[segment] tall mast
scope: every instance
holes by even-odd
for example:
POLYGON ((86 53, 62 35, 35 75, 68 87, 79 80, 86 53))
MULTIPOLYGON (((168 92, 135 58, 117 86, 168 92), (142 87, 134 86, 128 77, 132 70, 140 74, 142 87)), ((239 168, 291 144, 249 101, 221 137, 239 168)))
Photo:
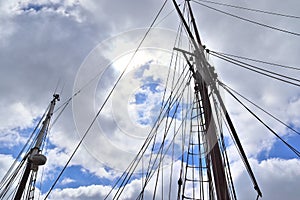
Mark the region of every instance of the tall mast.
MULTIPOLYGON (((197 98, 202 100, 204 113, 205 125, 205 129, 204 140, 206 140, 209 151, 206 156, 206 162, 211 166, 214 182, 216 196, 218 200, 227 200, 231 199, 229 190, 230 186, 226 177, 226 173, 224 167, 225 163, 222 157, 220 147, 216 141, 218 141, 217 132, 215 125, 214 117, 212 115, 212 108, 209 95, 209 91, 214 93, 224 114, 238 149, 245 164, 245 166, 253 183, 254 188, 257 192, 257 198, 262 195, 247 158, 234 127, 216 85, 216 75, 212 72, 214 69, 207 61, 204 54, 205 48, 202 44, 190 4, 189 0, 187 0, 187 3, 191 20, 194 30, 194 34, 193 34, 175 0, 172 1, 174 5, 193 45, 196 52, 191 53, 175 48, 175 50, 181 51, 189 64, 192 70, 195 81, 195 93, 201 96, 197 98), (195 59, 195 72, 192 65, 187 58, 187 54, 192 55, 195 59)), ((234 192, 233 198, 236 198, 234 192)))
POLYGON ((35 178, 38 170, 38 167, 45 164, 47 159, 42 153, 41 155, 41 148, 48 129, 53 112, 56 102, 57 101, 59 101, 59 97, 58 93, 53 95, 53 100, 51 101, 49 110, 42 124, 42 127, 39 132, 34 146, 27 155, 27 162, 26 167, 16 193, 14 200, 20 200, 22 197, 28 181, 30 173, 32 173, 32 175, 33 179, 31 179, 31 183, 29 183, 28 188, 28 199, 33 199, 35 178))

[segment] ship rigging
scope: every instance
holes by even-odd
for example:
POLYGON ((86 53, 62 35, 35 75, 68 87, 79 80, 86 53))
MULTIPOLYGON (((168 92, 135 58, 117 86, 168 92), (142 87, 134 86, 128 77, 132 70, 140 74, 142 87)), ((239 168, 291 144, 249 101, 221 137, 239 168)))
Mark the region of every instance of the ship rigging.
MULTIPOLYGON (((202 43, 194 15, 190 0, 185 1, 183 5, 173 0, 174 10, 178 15, 180 22, 171 55, 170 67, 161 103, 160 109, 151 129, 135 156, 128 166, 112 185, 104 199, 127 199, 123 196, 126 191, 126 186, 135 178, 140 180, 140 192, 136 194, 135 199, 154 199, 163 198, 172 199, 227 200, 238 199, 235 189, 224 139, 224 128, 229 133, 252 183, 253 193, 254 198, 258 199, 263 196, 263 192, 260 188, 259 181, 251 167, 236 129, 220 93, 220 87, 239 102, 250 113, 300 158, 300 152, 284 140, 245 105, 241 102, 237 96, 244 97, 228 86, 219 79, 214 67, 209 61, 209 56, 213 56, 247 69, 286 83, 299 87, 300 80, 259 68, 240 60, 244 58, 211 50, 202 43), (188 44, 183 44, 184 32, 188 40, 188 44), (168 179, 164 178, 166 174, 170 175, 168 179)), ((34 199, 37 174, 42 165, 46 164, 46 156, 42 154, 44 143, 56 102, 60 100, 58 94, 54 94, 49 106, 30 138, 7 173, 2 180, 0 186, 0 199, 34 199)), ((93 125, 125 73, 130 63, 146 38, 164 7, 167 1, 165 1, 127 65, 115 82, 111 90, 106 97, 104 102, 83 134, 79 142, 51 187, 43 198, 47 199, 61 176, 90 131, 93 125)), ((83 87, 77 91, 60 107, 62 111, 85 88, 83 87)), ((291 130, 299 135, 297 131, 265 110, 261 109, 291 130)), ((298 34, 273 27, 270 28, 275 30, 296 35, 298 34)), ((201 4, 202 0, 195 3, 201 4)))

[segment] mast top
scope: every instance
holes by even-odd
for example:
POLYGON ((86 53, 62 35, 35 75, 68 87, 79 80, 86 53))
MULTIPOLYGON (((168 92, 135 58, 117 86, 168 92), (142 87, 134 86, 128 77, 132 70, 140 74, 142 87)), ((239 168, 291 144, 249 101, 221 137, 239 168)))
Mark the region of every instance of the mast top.
POLYGON ((52 99, 55 100, 60 101, 60 97, 59 94, 55 93, 53 95, 54 98, 52 99))

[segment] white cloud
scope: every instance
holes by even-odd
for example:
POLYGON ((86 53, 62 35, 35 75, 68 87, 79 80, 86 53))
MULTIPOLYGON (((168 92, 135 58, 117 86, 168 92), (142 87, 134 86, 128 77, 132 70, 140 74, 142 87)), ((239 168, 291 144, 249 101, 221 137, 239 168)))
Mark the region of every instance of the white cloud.
POLYGON ((0 124, 1 128, 6 128, 8 129, 16 127, 23 129, 34 126, 33 125, 33 119, 34 119, 40 114, 34 106, 30 107, 28 107, 21 102, 13 102, 12 104, 6 105, 2 104, 1 106, 1 110, 5 113, 11 113, 8 117, 4 115, 0 116, 0 124))
MULTIPOLYGON (((26 10, 32 1, 0 1, 0 89, 2 94, 0 100, 0 123, 1 145, 11 147, 13 141, 21 142, 25 139, 12 129, 31 127, 34 119, 42 114, 48 103, 59 78, 66 84, 62 96, 62 101, 71 95, 76 72, 84 58, 97 43, 110 36, 123 31, 148 26, 159 8, 161 3, 141 1, 136 1, 129 3, 120 2, 83 0, 79 1, 42 0, 34 1, 36 5, 40 5, 42 9, 33 8, 26 10)), ((202 9, 195 13, 203 41, 209 48, 251 57, 298 66, 299 41, 294 37, 258 28, 249 24, 244 24, 194 5, 194 9, 202 9)), ((113 179, 120 173, 103 167, 112 159, 116 160, 115 165, 127 166, 142 140, 133 140, 127 141, 124 133, 116 128, 120 123, 127 132, 134 135, 141 135, 138 129, 130 121, 123 118, 130 110, 126 106, 116 110, 121 121, 116 124, 109 112, 104 112, 101 117, 103 129, 108 133, 114 144, 110 143, 105 137, 99 137, 104 141, 103 145, 95 140, 92 146, 96 152, 90 152, 86 145, 100 133, 93 127, 91 133, 72 161, 71 166, 80 166, 82 170, 102 178, 113 179), (124 149, 130 154, 122 157, 117 150, 124 149)), ((223 62, 213 59, 220 77, 227 83, 289 123, 299 127, 299 90, 255 74, 231 67, 223 62)), ((290 190, 284 187, 279 189, 278 181, 293 188, 299 175, 295 169, 300 166, 298 160, 269 160, 258 163, 253 160, 253 167, 258 180, 261 180, 265 199, 277 198, 271 195, 272 186, 277 190, 273 193, 279 195, 291 195, 291 200, 298 195, 297 188, 290 190), (280 173, 272 172, 270 168, 280 170, 280 173), (289 167, 286 173, 282 167, 289 167)), ((226 103, 237 128, 239 136, 247 154, 255 159, 263 151, 269 150, 274 144, 274 137, 234 103, 230 98, 226 96, 226 103)), ((63 166, 79 140, 72 117, 71 108, 69 106, 51 131, 50 142, 54 147, 48 150, 48 161, 46 167, 48 176, 54 178, 57 167, 63 166)), ((111 187, 91 185, 74 189, 56 189, 53 193, 52 199, 101 199, 111 187)), ((283 11, 297 14, 298 1, 278 2, 270 4, 259 1, 239 2, 245 6, 266 8, 270 10, 283 11)), ((280 18, 276 19, 268 18, 266 22, 297 30, 299 26, 292 21, 286 21, 280 18)), ((121 105, 122 96, 133 91, 125 91, 131 83, 132 88, 139 88, 141 83, 132 81, 123 86, 124 91, 116 94, 117 104, 121 105)), ((123 52, 124 46, 107 44, 106 48, 101 49, 103 54, 123 52), (111 50, 115 46, 117 50, 111 50)), ((79 106, 79 111, 85 111, 94 116, 94 102, 84 100, 78 103, 89 102, 79 106)), ((165 27, 171 27, 178 22, 178 15, 174 12, 161 24, 165 27)), ((158 33, 150 41, 146 41, 145 46, 160 43, 164 45, 169 40, 163 40, 158 33), (156 43, 152 42, 157 39, 156 43)), ((265 119, 272 127, 282 135, 286 135, 286 129, 270 120, 265 119)), ((243 171, 236 178, 237 184, 250 185, 243 171)), ((81 116, 80 120, 85 122, 83 127, 77 127, 80 132, 85 131, 91 121, 90 117, 81 116)), ((135 35, 129 39, 130 51, 135 48, 140 38, 135 35)), ((132 182, 128 191, 129 196, 137 191, 138 185, 138 180, 132 182)), ((8 167, 6 161, 13 159, 9 156, 4 157, 0 167, 1 173, 8 167)), ((97 94, 96 101, 96 109, 104 98, 104 94, 97 94)), ((238 160, 237 153, 230 149, 231 160, 238 160)), ((90 75, 94 76, 103 67, 100 63, 90 75)), ((165 58, 160 54, 154 54, 150 56, 158 57, 164 61, 156 64, 165 64, 165 58)), ((239 187, 240 195, 247 194, 246 187, 239 187)), ((161 71, 157 71, 153 74, 156 78, 164 75, 161 71)), ((106 78, 102 83, 110 83, 113 76, 106 78)), ((152 97, 148 102, 155 103, 157 97, 152 97)), ((168 3, 168 10, 172 10, 173 6, 168 3)), ((152 115, 145 110, 145 117, 152 115)), ((289 75, 300 76, 290 71, 289 75)), ((250 17, 259 17, 251 13, 250 17)), ((140 109, 145 109, 146 105, 142 105, 140 109)), ((235 171, 241 171, 236 166, 235 171)), ((84 96, 86 91, 79 94, 84 96)), ((100 59, 98 53, 95 58, 100 59)), ((145 32, 141 31, 139 37, 145 32)))
POLYGON ((71 183, 76 182, 76 180, 69 178, 64 178, 61 182, 62 185, 65 185, 71 183))
POLYGON ((7 129, 3 129, 5 130, 0 130, 0 142, 3 143, 2 147, 8 148, 12 150, 13 148, 14 147, 18 145, 23 144, 27 141, 27 138, 20 136, 20 133, 16 131, 7 129))
POLYGON ((0 154, 0 177, 2 178, 4 176, 11 165, 13 163, 14 159, 11 155, 0 154))
MULTIPOLYGON (((49 198, 50 199, 102 199, 108 194, 111 189, 111 186, 95 185, 89 185, 71 189, 70 188, 64 189, 55 189, 49 198)), ((132 181, 128 184, 124 190, 124 194, 119 199, 135 199, 139 194, 141 189, 142 183, 140 178, 132 181)), ((154 178, 150 181, 145 189, 144 198, 149 199, 153 197, 153 192, 155 185, 155 179, 156 175, 154 174, 154 178)), ((172 187, 171 200, 177 196, 177 186, 178 174, 176 174, 176 178, 175 176, 172 183, 172 187)), ((164 180, 169 181, 170 171, 170 167, 165 167, 164 172, 164 180)), ((168 191, 163 194, 158 191, 155 198, 161 199, 163 195, 167 199, 169 194, 168 191)), ((175 162, 173 168, 179 170, 180 168, 180 162, 175 162)), ((117 190, 118 189, 114 189, 108 199, 112 199, 112 198, 117 190)), ((169 185, 168 182, 165 186, 165 191, 169 190, 169 185)), ((161 189, 162 186, 160 182, 158 183, 157 188, 161 189)))
POLYGON ((0 117, 0 139, 1 143, 3 143, 2 147, 9 147, 9 148, 22 144, 24 144, 27 140, 26 136, 22 135, 21 134, 21 133, 24 129, 31 128, 35 125, 34 120, 35 118, 36 120, 40 113, 38 113, 38 109, 33 104, 32 107, 27 107, 21 102, 17 102, 5 103, 2 101, 0 101, 0 108, 3 113, 0 117), (4 105, 7 104, 9 105, 4 105))
MULTIPOLYGON (((275 159, 270 159, 259 162, 255 160, 251 159, 250 162, 254 172, 259 185, 262 191, 263 195, 263 199, 272 200, 287 199, 294 200, 298 199, 300 194, 298 189, 299 185, 298 181, 300 176, 300 162, 298 159, 294 159, 286 160, 273 158, 275 159)), ((250 186, 252 184, 246 172, 243 168, 242 163, 238 162, 233 165, 232 172, 235 179, 235 186, 238 192, 238 198, 247 200, 248 199, 255 199, 255 193, 246 186, 250 186)))
POLYGON ((51 194, 48 199, 63 199, 67 200, 84 199, 90 200, 103 199, 110 189, 110 187, 108 186, 101 186, 95 185, 91 185, 89 186, 82 186, 78 188, 73 189, 75 188, 59 189, 55 189, 51 194))

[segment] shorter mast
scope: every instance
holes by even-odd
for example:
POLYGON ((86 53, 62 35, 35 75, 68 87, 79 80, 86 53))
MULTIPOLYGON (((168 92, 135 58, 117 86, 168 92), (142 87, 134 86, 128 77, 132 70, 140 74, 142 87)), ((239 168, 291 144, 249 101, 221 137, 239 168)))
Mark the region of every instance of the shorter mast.
MULTIPOLYGON (((35 173, 37 173, 38 169, 38 167, 45 164, 47 159, 45 155, 41 154, 41 147, 44 139, 47 133, 47 132, 56 102, 56 101, 60 101, 58 93, 53 95, 53 99, 51 102, 50 107, 45 119, 42 124, 42 127, 37 136, 37 138, 34 146, 28 153, 26 157, 27 157, 27 162, 26 167, 16 193, 14 200, 19 200, 22 198, 30 173, 30 172, 35 173)), ((28 185, 31 191, 27 191, 29 195, 27 199, 33 199, 34 185, 30 184, 28 185)), ((31 180, 34 181, 36 180, 31 180)))

